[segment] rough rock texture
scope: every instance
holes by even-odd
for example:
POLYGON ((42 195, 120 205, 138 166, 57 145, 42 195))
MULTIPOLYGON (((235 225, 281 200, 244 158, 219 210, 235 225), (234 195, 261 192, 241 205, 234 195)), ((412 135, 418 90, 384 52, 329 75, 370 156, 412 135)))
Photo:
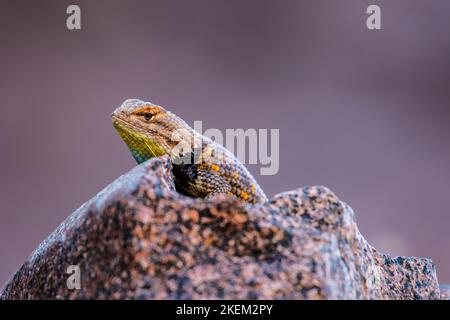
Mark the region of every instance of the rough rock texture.
POLYGON ((247 205, 227 196, 220 196, 209 201, 187 197, 175 192, 170 172, 171 165, 167 158, 149 160, 118 179, 68 217, 34 252, 6 286, 1 295, 2 299, 96 298, 101 299, 196 299, 200 298, 255 299, 439 299, 440 293, 434 265, 431 260, 419 258, 393 257, 380 253, 370 246, 358 231, 352 209, 337 198, 335 194, 325 187, 308 187, 276 195, 265 205, 247 205), (69 276, 66 272, 68 265, 78 265, 81 272, 81 290, 68 290, 66 283, 69 276))

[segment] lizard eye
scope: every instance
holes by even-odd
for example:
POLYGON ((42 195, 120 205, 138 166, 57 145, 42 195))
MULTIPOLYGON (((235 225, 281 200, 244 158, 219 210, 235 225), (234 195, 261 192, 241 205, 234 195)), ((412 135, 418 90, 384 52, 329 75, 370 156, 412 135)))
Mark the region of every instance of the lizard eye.
POLYGON ((150 121, 152 119, 153 115, 150 113, 144 113, 143 116, 145 120, 146 121, 150 121))

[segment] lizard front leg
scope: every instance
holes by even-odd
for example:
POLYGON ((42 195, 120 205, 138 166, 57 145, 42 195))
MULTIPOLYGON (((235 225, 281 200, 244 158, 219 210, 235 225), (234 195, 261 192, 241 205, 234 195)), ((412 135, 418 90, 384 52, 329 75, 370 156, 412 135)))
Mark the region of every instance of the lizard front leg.
POLYGON ((175 185, 178 191, 189 196, 200 197, 207 199, 211 199, 217 195, 222 194, 230 194, 231 190, 231 186, 227 180, 216 171, 212 170, 210 166, 203 164, 173 164, 173 172, 175 179, 175 185))

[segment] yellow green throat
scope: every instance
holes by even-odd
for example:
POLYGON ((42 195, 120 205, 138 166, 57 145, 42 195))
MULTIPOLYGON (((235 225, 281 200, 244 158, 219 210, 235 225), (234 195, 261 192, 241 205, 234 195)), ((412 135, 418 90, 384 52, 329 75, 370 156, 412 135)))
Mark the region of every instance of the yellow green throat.
POLYGON ((145 162, 147 160, 154 157, 158 157, 166 154, 166 151, 157 143, 146 135, 142 133, 126 129, 118 125, 114 125, 119 134, 130 150, 135 160, 139 163, 145 162))

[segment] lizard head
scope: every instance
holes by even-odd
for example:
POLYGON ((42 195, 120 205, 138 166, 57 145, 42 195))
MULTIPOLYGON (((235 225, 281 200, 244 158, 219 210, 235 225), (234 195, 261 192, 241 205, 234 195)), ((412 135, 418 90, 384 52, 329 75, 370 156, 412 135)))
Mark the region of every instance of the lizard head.
POLYGON ((167 154, 171 155, 171 151, 176 143, 172 137, 172 133, 182 126, 180 119, 170 112, 161 107, 150 102, 146 102, 138 99, 127 99, 112 114, 113 125, 130 150, 133 156, 139 164, 153 157, 158 157, 167 154))

